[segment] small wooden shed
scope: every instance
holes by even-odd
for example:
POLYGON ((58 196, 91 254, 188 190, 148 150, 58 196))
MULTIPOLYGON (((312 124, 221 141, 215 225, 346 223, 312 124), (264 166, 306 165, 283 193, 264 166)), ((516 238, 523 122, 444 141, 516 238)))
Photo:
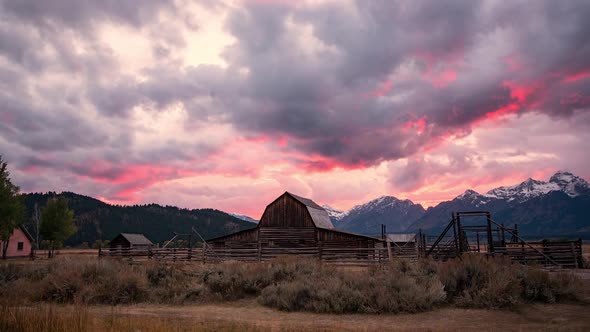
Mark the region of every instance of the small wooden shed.
POLYGON ((267 206, 257 226, 251 229, 208 240, 208 244, 215 248, 237 249, 244 248, 258 248, 262 251, 266 248, 319 248, 366 248, 381 248, 385 245, 383 240, 373 237, 343 231, 335 229, 326 210, 310 199, 293 194, 289 192, 285 192, 267 206))
POLYGON ((110 244, 110 248, 130 248, 145 249, 150 248, 154 246, 154 244, 142 234, 125 233, 121 233, 111 240, 110 244))
MULTIPOLYGON (((9 239, 6 254, 7 257, 25 257, 31 255, 34 239, 23 225, 14 229, 12 234, 9 239)), ((3 241, 0 240, 0 258, 2 255, 3 245, 3 241)))

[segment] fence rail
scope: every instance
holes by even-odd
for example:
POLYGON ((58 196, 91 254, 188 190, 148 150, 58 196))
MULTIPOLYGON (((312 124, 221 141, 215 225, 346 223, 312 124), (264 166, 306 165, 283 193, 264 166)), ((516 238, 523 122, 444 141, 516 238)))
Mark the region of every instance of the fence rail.
MULTIPOLYGON (((244 248, 149 248, 142 249, 132 248, 99 248, 99 257, 107 257, 124 258, 132 260, 152 259, 166 261, 186 261, 217 262, 230 260, 243 261, 267 261, 282 256, 293 256, 315 258, 328 263, 341 264, 352 264, 365 265, 390 261, 388 248, 323 247, 313 246, 315 247, 296 247, 292 248, 276 247, 244 248)), ((417 251, 413 245, 413 249, 408 246, 401 248, 391 248, 392 258, 409 259, 415 259, 417 251)))

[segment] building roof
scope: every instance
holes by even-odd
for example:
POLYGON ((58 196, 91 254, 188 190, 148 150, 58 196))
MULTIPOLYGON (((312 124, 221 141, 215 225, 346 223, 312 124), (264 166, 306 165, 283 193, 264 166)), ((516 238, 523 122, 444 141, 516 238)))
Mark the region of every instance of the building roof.
POLYGON ((416 241, 416 234, 414 233, 392 233, 388 234, 385 234, 385 237, 388 242, 411 242, 416 241))
POLYGON ((339 229, 325 229, 326 231, 330 231, 332 232, 346 234, 364 238, 378 241, 382 242, 384 241, 380 237, 369 235, 361 234, 347 231, 339 229))
POLYGON ((289 192, 285 192, 303 204, 309 207, 316 208, 314 209, 319 209, 323 210, 323 208, 312 200, 311 199, 302 197, 289 192))
POLYGON ((306 206, 309 213, 316 227, 327 229, 335 229, 326 210, 316 203, 313 200, 296 195, 289 192, 285 193, 289 195, 298 201, 306 206))
POLYGON ((34 240, 32 236, 28 231, 22 224, 19 228, 20 228, 25 235, 29 240, 30 242, 34 242, 34 240))
POLYGON ((121 236, 127 240, 130 244, 135 245, 153 245, 153 243, 142 234, 124 233, 120 233, 119 237, 120 236, 121 236))

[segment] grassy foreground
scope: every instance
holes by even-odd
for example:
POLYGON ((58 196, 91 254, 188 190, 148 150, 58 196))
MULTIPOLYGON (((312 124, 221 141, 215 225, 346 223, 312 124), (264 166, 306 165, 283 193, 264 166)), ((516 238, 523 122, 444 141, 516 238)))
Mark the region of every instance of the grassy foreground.
MULTIPOLYGON (((281 259, 268 263, 251 264, 231 263, 212 265, 147 263, 142 265, 130 265, 122 261, 70 258, 24 264, 0 264, 0 331, 211 331, 216 330, 235 331, 261 330, 255 322, 232 322, 208 319, 208 315, 202 319, 188 323, 155 312, 141 317, 119 314, 116 308, 127 308, 127 304, 140 304, 149 306, 170 305, 181 310, 248 301, 248 306, 260 308, 267 307, 289 312, 307 312, 335 314, 376 313, 411 313, 428 312, 435 308, 449 311, 453 308, 520 309, 524 303, 580 303, 584 288, 580 280, 567 272, 550 274, 536 268, 513 265, 504 259, 488 259, 480 255, 465 255, 463 259, 442 263, 426 260, 413 263, 398 261, 384 266, 364 269, 337 268, 320 264, 315 261, 296 259, 281 259), (111 311, 97 313, 95 308, 103 308, 105 304, 111 311)), ((302 330, 300 325, 292 330, 302 330)))

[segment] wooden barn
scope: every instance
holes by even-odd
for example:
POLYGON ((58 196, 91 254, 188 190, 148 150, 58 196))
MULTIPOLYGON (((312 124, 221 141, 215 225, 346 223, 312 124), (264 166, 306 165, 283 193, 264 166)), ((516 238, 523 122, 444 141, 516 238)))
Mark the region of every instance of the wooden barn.
POLYGON ((259 249, 259 255, 270 257, 282 254, 307 254, 311 256, 318 255, 322 258, 322 251, 327 252, 337 250, 341 248, 384 248, 384 241, 378 238, 342 231, 335 229, 326 210, 310 199, 305 198, 286 192, 266 207, 258 225, 254 228, 211 239, 207 243, 213 249, 243 250, 252 249, 259 249))
POLYGON ((115 237, 110 243, 110 248, 128 248, 143 249, 147 249, 153 247, 153 243, 142 234, 121 233, 115 237))

